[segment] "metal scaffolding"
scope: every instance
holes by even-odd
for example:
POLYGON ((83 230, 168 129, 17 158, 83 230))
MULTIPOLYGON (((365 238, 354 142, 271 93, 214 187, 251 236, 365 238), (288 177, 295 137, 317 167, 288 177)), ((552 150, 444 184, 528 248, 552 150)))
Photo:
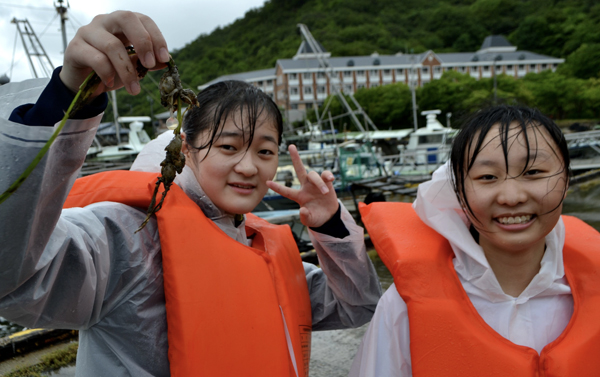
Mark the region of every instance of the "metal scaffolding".
POLYGON ((20 36, 32 70, 35 77, 39 78, 33 58, 37 58, 37 67, 41 70, 41 74, 46 77, 51 77, 54 67, 48 55, 27 19, 19 20, 13 18, 11 22, 16 24, 17 30, 20 36))
MULTIPOLYGON (((341 89, 341 84, 340 80, 334 73, 333 68, 330 64, 326 54, 322 49, 321 46, 312 35, 306 25, 302 24, 297 24, 304 39, 316 57, 319 63, 319 67, 322 69, 326 76, 333 93, 347 112, 342 116, 349 116, 358 129, 365 134, 365 138, 369 140, 369 135, 367 131, 370 126, 374 131, 379 130, 358 102, 351 93, 344 94, 341 89), (357 109, 352 108, 346 99, 346 95, 351 101, 357 109), (364 120, 364 126, 359 119, 357 115, 361 115, 364 120)), ((317 120, 320 127, 330 106, 331 98, 325 105, 321 115, 318 108, 316 110, 317 120)))

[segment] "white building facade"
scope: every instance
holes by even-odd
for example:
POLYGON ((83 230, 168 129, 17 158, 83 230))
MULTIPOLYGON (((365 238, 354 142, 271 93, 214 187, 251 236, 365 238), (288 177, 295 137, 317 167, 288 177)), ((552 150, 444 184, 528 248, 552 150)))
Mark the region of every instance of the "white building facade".
POLYGON ((440 78, 445 71, 453 70, 470 75, 476 79, 492 78, 495 73, 508 75, 519 78, 531 72, 554 71, 565 60, 526 51, 519 51, 502 36, 487 36, 478 52, 449 53, 436 53, 431 50, 420 54, 412 54, 380 55, 376 53, 369 56, 331 57, 327 51, 325 55, 334 74, 329 79, 315 55, 304 41, 292 59, 278 59, 275 68, 223 76, 197 87, 201 90, 218 81, 231 80, 242 80, 253 84, 269 94, 281 108, 292 111, 297 110, 303 113, 305 109, 321 105, 327 96, 333 93, 332 84, 337 84, 344 93, 353 93, 362 88, 370 88, 395 83, 413 84, 419 86, 440 78))

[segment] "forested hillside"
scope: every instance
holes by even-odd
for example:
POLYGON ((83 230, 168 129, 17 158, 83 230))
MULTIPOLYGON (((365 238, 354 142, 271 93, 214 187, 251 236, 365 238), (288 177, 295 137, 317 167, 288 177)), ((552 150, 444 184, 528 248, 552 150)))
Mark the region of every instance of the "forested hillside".
MULTIPOLYGON (((476 51, 486 36, 492 34, 502 34, 521 50, 526 50, 567 59, 567 64, 562 65, 560 74, 566 77, 582 79, 598 78, 600 63, 600 3, 596 0, 269 0, 260 8, 249 11, 244 17, 225 27, 216 29, 210 34, 200 36, 182 49, 173 54, 184 82, 192 88, 222 75, 233 73, 274 67, 277 59, 291 58, 302 41, 295 24, 305 23, 318 41, 335 56, 372 54, 375 50, 381 54, 392 54, 398 52, 422 52, 430 49, 437 52, 476 51)), ((149 103, 143 95, 133 99, 121 93, 118 98, 121 115, 149 113, 149 103)), ((143 86, 158 96, 151 81, 145 80, 143 86)), ((563 111, 559 117, 572 116, 563 111)), ((530 91, 520 97, 533 95, 530 91)))

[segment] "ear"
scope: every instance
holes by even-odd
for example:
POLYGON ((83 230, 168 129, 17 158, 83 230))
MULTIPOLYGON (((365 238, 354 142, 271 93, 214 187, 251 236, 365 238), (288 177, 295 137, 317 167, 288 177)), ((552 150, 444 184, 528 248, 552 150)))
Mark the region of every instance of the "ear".
POLYGON ((181 132, 180 135, 182 142, 182 146, 181 150, 184 154, 186 157, 187 160, 188 156, 190 149, 186 140, 186 136, 184 132, 181 132))

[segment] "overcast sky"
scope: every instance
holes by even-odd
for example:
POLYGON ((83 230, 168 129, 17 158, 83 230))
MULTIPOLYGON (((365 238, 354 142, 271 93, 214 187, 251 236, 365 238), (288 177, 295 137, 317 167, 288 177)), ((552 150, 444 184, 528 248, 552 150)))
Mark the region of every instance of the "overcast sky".
MULTIPOLYGON (((162 31, 171 50, 182 48, 202 34, 208 34, 219 26, 225 26, 244 16, 248 10, 261 7, 266 0, 96 0, 69 0, 68 19, 66 25, 68 42, 74 36, 77 28, 89 23, 95 15, 120 10, 131 10, 146 14, 154 20, 162 31)), ((10 22, 13 18, 28 19, 55 67, 63 64, 63 44, 60 29, 60 21, 52 0, 0 0, 0 77, 6 74, 13 81, 20 81, 34 77, 20 38, 15 41, 17 30, 16 25, 10 22)), ((41 70, 36 68, 39 76, 41 70)))

